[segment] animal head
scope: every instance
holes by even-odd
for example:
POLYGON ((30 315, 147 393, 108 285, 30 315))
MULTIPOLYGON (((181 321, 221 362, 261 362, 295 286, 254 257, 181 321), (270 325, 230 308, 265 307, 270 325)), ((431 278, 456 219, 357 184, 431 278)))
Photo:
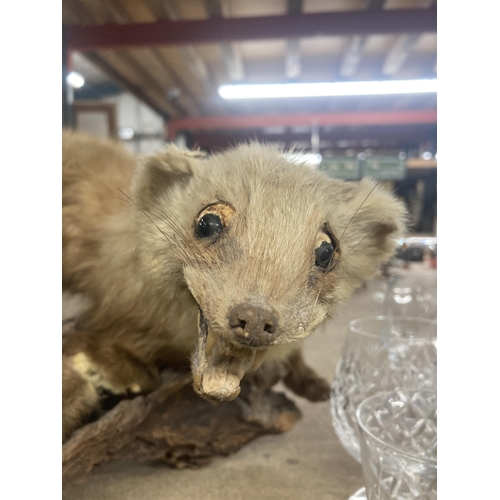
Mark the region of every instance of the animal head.
MULTIPOLYGON (((200 310, 200 340, 194 358, 193 372, 208 378, 207 369, 216 365, 230 365, 233 358, 241 360, 240 372, 263 357, 263 352, 270 346, 292 342, 308 336, 325 318, 334 314, 339 304, 376 271, 380 263, 392 256, 396 240, 403 230, 405 213, 403 205, 373 182, 366 180, 358 183, 333 180, 324 173, 307 167, 296 154, 294 160, 275 147, 250 144, 208 158, 170 146, 165 151, 147 159, 138 172, 134 184, 134 194, 141 208, 152 217, 161 238, 147 239, 156 266, 161 266, 162 256, 171 255, 165 262, 164 279, 180 279, 187 285, 200 310)), ((216 392, 215 396, 224 399, 234 394, 216 392)), ((207 394, 203 382, 198 379, 200 392, 207 394)))

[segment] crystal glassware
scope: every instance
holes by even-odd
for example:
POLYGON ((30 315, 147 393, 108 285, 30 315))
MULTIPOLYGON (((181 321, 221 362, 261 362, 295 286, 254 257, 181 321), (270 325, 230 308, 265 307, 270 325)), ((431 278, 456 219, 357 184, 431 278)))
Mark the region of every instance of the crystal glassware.
POLYGON ((333 427, 345 449, 359 462, 361 461, 358 428, 355 414, 358 406, 366 398, 381 391, 404 390, 436 390, 437 364, 437 353, 436 340, 437 328, 436 321, 424 318, 377 316, 357 319, 351 322, 332 386, 331 397, 331 410, 333 427))
POLYGON ((435 391, 397 391, 379 393, 366 399, 359 405, 356 416, 360 434, 361 453, 363 472, 366 487, 355 493, 349 500, 436 500, 437 496, 437 399, 435 391))
POLYGON ((437 315, 437 292, 436 287, 432 284, 421 280, 417 281, 402 280, 395 276, 391 276, 387 279, 375 279, 370 281, 369 285, 369 290, 377 315, 384 315, 420 317, 432 319, 435 319, 437 315))

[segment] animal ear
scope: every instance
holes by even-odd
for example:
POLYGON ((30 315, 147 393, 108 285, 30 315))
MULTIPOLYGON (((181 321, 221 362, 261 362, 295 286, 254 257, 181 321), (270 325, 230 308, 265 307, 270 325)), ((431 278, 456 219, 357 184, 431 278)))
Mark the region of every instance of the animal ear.
POLYGON ((148 207, 151 203, 155 203, 159 196, 163 195, 172 187, 180 183, 184 183, 188 181, 196 170, 200 167, 200 159, 204 157, 204 153, 200 151, 192 151, 179 148, 171 143, 165 149, 154 154, 146 157, 137 170, 133 182, 132 191, 135 197, 143 207, 148 207))
POLYGON ((341 254, 340 259, 339 273, 344 274, 347 280, 352 279, 351 285, 355 288, 375 273, 380 264, 390 259, 395 251, 397 240, 403 236, 405 231, 407 214, 405 205, 392 194, 371 180, 365 179, 358 183, 335 181, 338 207, 335 219, 338 228, 334 230, 338 240, 341 254))

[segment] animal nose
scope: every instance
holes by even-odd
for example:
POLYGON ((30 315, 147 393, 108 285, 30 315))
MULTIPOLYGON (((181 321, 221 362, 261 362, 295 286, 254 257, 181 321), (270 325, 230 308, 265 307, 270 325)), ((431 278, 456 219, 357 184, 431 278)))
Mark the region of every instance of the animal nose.
POLYGON ((276 332, 278 324, 277 313, 270 308, 265 308, 247 303, 243 303, 235 306, 229 313, 228 318, 231 329, 240 336, 242 335, 252 343, 264 343, 276 332))

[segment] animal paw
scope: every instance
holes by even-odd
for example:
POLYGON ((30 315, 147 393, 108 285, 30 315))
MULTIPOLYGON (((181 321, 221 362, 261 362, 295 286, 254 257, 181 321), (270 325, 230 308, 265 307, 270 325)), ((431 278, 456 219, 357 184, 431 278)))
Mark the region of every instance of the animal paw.
POLYGON ((303 380, 302 382, 301 393, 297 393, 301 396, 312 402, 316 402, 327 401, 330 397, 330 386, 326 380, 320 377, 311 377, 303 380))

